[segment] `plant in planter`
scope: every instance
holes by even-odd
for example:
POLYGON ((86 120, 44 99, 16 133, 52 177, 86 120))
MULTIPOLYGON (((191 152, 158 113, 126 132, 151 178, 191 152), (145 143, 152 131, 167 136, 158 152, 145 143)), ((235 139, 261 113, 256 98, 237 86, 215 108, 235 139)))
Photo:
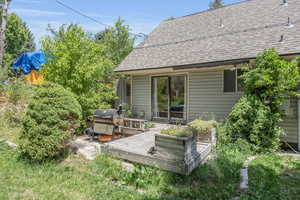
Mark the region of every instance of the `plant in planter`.
POLYGON ((207 121, 198 119, 193 121, 188 125, 191 126, 197 133, 197 140, 203 142, 214 142, 214 140, 216 132, 217 122, 213 120, 211 120, 207 121))
POLYGON ((197 151, 197 140, 204 135, 209 135, 209 142, 215 143, 215 128, 218 124, 214 121, 210 121, 196 120, 185 126, 173 126, 167 129, 161 130, 160 134, 155 134, 155 155, 163 159, 165 163, 161 163, 164 167, 164 168, 174 172, 186 175, 190 174, 199 164, 204 155, 200 155, 197 151))
POLYGON ((189 126, 174 126, 170 127, 171 128, 161 130, 161 132, 159 133, 166 135, 180 137, 191 137, 194 135, 192 134, 197 134, 195 127, 189 126))
POLYGON ((150 121, 146 121, 145 123, 145 127, 146 129, 155 128, 156 126, 156 124, 150 121))

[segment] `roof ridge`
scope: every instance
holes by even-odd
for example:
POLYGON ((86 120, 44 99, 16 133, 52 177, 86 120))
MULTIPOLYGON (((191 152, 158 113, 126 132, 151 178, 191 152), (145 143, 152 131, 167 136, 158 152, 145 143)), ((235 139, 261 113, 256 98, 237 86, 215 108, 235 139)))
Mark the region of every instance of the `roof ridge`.
POLYGON ((183 18, 192 16, 200 14, 207 12, 211 12, 222 9, 224 8, 233 6, 244 3, 247 3, 251 1, 255 1, 253 0, 242 0, 242 1, 229 4, 223 6, 219 8, 214 9, 210 9, 204 10, 197 12, 189 14, 183 16, 177 17, 173 19, 168 19, 164 21, 171 21, 183 18))
MULTIPOLYGON (((259 27, 255 28, 251 28, 234 31, 229 32, 221 34, 212 35, 193 38, 188 39, 179 41, 176 41, 159 44, 155 44, 146 46, 139 46, 134 49, 137 49, 151 48, 154 47, 165 46, 173 44, 183 43, 191 41, 200 40, 204 40, 206 39, 219 37, 228 35, 232 35, 244 32, 248 32, 260 30, 277 27, 287 25, 287 23, 275 23, 277 24, 272 24, 259 27)), ((300 19, 293 21, 293 24, 297 24, 300 23, 300 19)))

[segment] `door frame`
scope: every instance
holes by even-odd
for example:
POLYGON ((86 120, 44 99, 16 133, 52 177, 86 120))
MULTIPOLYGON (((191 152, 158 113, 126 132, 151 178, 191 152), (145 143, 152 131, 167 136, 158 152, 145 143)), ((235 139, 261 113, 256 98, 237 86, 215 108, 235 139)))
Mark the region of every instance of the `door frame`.
POLYGON ((185 109, 185 113, 183 118, 182 119, 178 118, 172 118, 175 120, 183 120, 187 122, 188 122, 189 116, 189 101, 188 103, 189 97, 188 98, 189 92, 189 73, 187 72, 183 72, 185 73, 172 73, 164 74, 150 75, 150 106, 151 120, 157 119, 158 120, 165 121, 163 120, 168 120, 169 123, 172 119, 170 116, 170 100, 171 96, 170 89, 171 86, 170 81, 171 81, 170 77, 179 76, 184 76, 185 78, 185 103, 184 105, 185 109), (168 87, 169 92, 168 105, 168 118, 154 117, 153 114, 154 116, 152 109, 153 101, 152 103, 153 97, 152 90, 153 90, 152 86, 153 80, 153 78, 157 78, 160 77, 168 77, 168 87))

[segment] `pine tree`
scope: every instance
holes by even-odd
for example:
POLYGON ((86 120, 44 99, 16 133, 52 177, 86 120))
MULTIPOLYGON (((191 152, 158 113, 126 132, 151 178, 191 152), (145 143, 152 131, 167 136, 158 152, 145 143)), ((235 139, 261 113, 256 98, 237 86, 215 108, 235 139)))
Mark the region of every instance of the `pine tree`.
POLYGON ((8 16, 8 17, 6 29, 5 33, 6 37, 6 40, 5 53, 11 55, 13 59, 15 59, 23 53, 26 52, 34 51, 35 49, 35 44, 33 35, 25 22, 18 16, 14 13, 13 13, 8 16))
POLYGON ((224 6, 224 4, 223 0, 215 0, 211 1, 209 5, 210 9, 216 9, 224 6))

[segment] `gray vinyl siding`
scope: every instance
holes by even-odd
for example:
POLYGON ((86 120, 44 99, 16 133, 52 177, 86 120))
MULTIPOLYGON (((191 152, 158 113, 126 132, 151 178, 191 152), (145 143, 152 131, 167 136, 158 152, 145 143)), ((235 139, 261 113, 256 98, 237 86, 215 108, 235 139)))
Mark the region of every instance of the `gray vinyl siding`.
POLYGON ((150 120, 151 118, 151 95, 150 76, 133 76, 132 79, 132 102, 133 110, 138 113, 145 112, 145 116, 147 120, 150 120))
POLYGON ((189 74, 189 122, 206 114, 204 113, 209 113, 209 115, 213 115, 217 121, 223 121, 232 109, 233 105, 237 102, 240 97, 241 93, 223 93, 223 69, 218 70, 191 72, 189 74))
POLYGON ((281 125, 284 130, 286 134, 286 135, 282 137, 282 139, 290 143, 298 143, 298 106, 298 102, 296 97, 293 97, 292 96, 290 105, 291 111, 292 114, 290 116, 286 116, 281 124, 281 125))
MULTIPOLYGON (((223 93, 223 69, 216 69, 214 70, 189 72, 187 92, 188 120, 191 121, 202 116, 214 116, 217 121, 224 121, 234 105, 239 99, 242 93, 223 93)), ((142 76, 132 76, 132 104, 134 112, 144 112, 146 120, 151 120, 151 90, 150 75, 146 75, 142 76)), ((284 118, 284 120, 281 124, 286 133, 287 134, 282 138, 289 143, 298 143, 298 123, 297 121, 298 117, 297 98, 291 98, 291 106, 293 115, 284 118)))
MULTIPOLYGON (((204 116, 204 117, 213 115, 217 121, 224 121, 234 105, 239 99, 242 93, 223 93, 223 68, 218 70, 191 72, 189 74, 189 122, 199 117, 204 116)), ((293 114, 284 118, 284 122, 280 123, 286 134, 282 139, 290 143, 298 143, 298 123, 297 121, 298 117, 297 98, 291 98, 291 104, 290 104, 293 114)))

